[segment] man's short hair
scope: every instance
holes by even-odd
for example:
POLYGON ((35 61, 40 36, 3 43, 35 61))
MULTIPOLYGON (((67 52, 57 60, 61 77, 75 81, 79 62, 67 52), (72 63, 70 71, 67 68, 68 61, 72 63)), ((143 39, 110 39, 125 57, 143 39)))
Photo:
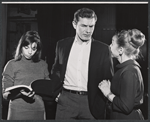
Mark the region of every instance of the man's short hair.
POLYGON ((79 17, 84 18, 92 18, 90 19, 95 18, 95 21, 97 21, 97 16, 94 11, 88 8, 82 8, 78 10, 74 13, 74 22, 78 23, 77 22, 79 21, 79 17))

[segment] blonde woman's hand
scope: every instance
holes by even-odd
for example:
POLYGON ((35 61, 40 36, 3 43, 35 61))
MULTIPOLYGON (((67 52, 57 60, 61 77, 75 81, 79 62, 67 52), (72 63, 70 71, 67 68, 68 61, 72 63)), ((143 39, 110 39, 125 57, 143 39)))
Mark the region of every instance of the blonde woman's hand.
POLYGON ((112 92, 111 91, 110 88, 111 84, 109 80, 104 80, 100 82, 98 86, 100 90, 101 90, 105 97, 107 97, 108 94, 112 92))

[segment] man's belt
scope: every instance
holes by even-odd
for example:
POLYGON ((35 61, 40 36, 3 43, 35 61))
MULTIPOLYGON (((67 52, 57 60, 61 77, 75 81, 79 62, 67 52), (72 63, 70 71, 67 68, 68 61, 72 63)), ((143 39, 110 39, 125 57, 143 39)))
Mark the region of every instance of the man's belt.
POLYGON ((75 94, 83 95, 87 95, 89 93, 86 91, 79 91, 71 90, 63 88, 63 92, 64 91, 75 94))

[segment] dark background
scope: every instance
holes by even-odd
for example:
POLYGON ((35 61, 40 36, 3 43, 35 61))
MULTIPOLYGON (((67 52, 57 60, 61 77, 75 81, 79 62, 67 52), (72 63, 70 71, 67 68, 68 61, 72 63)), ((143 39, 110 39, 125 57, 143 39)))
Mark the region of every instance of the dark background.
MULTIPOLYGON (((145 96, 144 103, 141 108, 143 112, 145 119, 149 118, 148 117, 148 96, 147 98, 148 90, 148 50, 147 52, 148 46, 148 4, 8 4, 4 4, 2 11, 3 22, 3 26, 2 38, 3 36, 2 45, 3 43, 2 50, 2 67, 4 67, 7 61, 13 58, 13 54, 15 50, 17 44, 20 38, 23 33, 29 30, 34 30, 38 31, 42 41, 43 45, 42 59, 46 60, 49 67, 49 71, 51 71, 52 64, 54 63, 55 51, 56 44, 58 40, 71 36, 75 36, 75 31, 72 26, 73 15, 76 10, 83 7, 87 7, 93 9, 97 15, 98 19, 93 36, 93 38, 103 42, 109 45, 112 40, 112 36, 117 32, 123 29, 131 29, 135 28, 141 30, 145 35, 147 40, 141 51, 141 58, 137 60, 140 63, 144 81, 145 91, 145 96)), ((54 119, 55 114, 56 102, 45 102, 46 108, 48 114, 47 119, 54 119)), ((2 105, 2 118, 6 120, 8 105, 8 101, 3 100, 2 105)), ((114 61, 114 67, 118 63, 115 59, 114 61)))

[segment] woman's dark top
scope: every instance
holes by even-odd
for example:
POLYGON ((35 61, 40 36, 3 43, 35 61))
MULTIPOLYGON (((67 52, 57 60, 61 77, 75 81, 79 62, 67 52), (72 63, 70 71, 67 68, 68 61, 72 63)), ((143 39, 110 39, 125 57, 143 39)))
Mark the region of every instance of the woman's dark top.
POLYGON ((117 67, 118 69, 113 78, 111 84, 111 89, 112 93, 116 95, 113 100, 112 104, 112 108, 111 119, 141 119, 141 110, 140 112, 139 107, 143 102, 143 97, 144 89, 143 80, 140 69, 139 70, 140 65, 134 60, 129 60, 122 63, 123 64, 118 64, 117 67))

